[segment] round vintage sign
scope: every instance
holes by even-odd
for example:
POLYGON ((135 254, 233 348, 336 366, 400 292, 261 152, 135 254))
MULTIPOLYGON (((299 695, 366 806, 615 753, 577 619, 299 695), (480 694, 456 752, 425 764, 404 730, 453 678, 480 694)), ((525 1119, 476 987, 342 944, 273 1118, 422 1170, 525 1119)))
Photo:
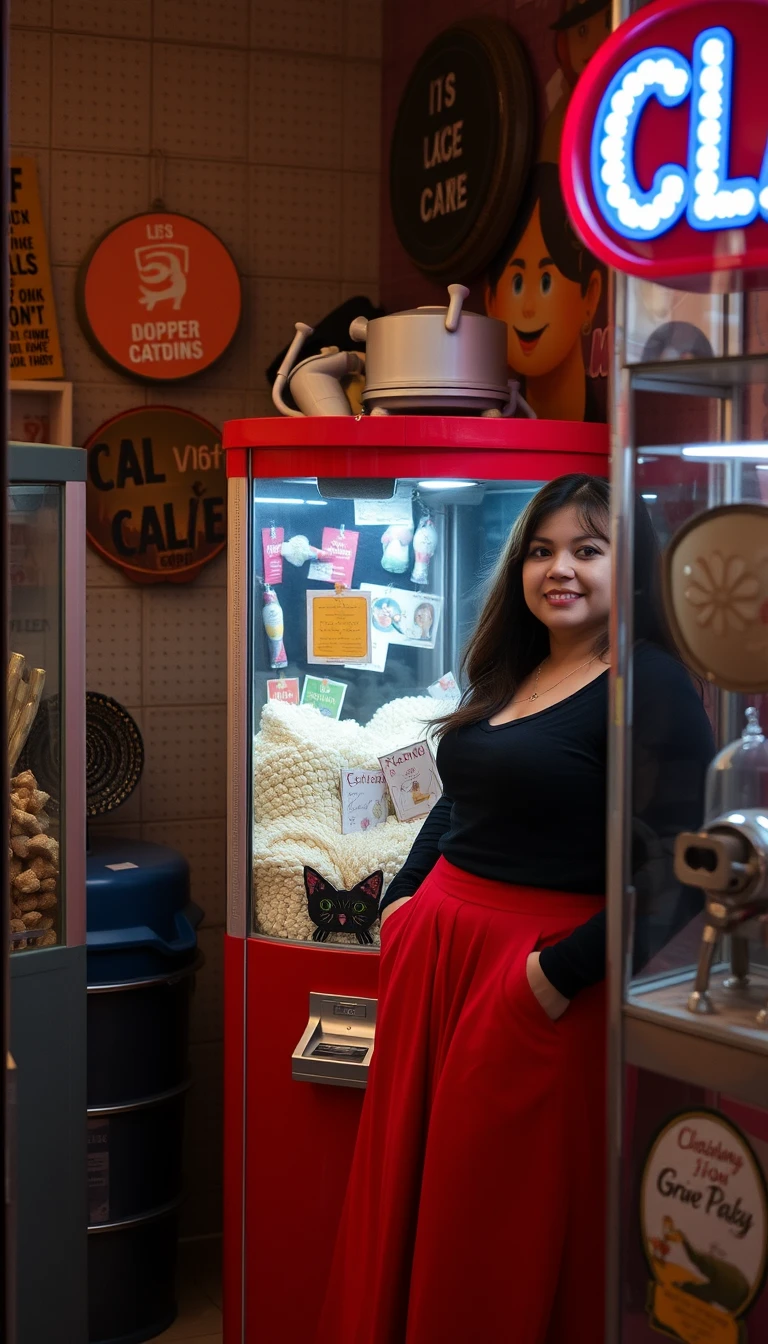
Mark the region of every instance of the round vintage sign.
POLYGON ((645 1162, 641 1183, 640 1210, 643 1247, 653 1278, 647 1307, 654 1328, 688 1344, 726 1344, 746 1339, 735 1326, 754 1302, 763 1284, 768 1256, 768 1192, 758 1159, 740 1130, 718 1113, 702 1109, 682 1112, 670 1118, 656 1138, 645 1162))
POLYGON ((498 250, 518 208, 532 161, 534 126, 534 85, 527 59, 515 34, 504 22, 487 16, 461 22, 444 31, 427 47, 411 76, 401 102, 392 140, 390 166, 390 200, 395 226, 404 249, 421 270, 439 279, 462 280, 481 272, 498 250))
POLYGON ((746 503, 714 507, 686 522, 670 541, 666 551, 663 575, 665 607, 674 638, 690 666, 709 681, 727 690, 753 694, 768 691, 768 508, 763 505, 746 503))
POLYGON ((138 582, 188 582, 225 547, 227 489, 224 454, 218 429, 199 417, 181 409, 151 406, 133 409, 106 422, 85 443, 88 458, 86 531, 89 542, 107 560, 138 582))
POLYGON ((242 304, 240 280, 233 259, 219 238, 199 222, 180 214, 155 212, 135 216, 110 229, 95 245, 79 270, 77 290, 78 315, 87 339, 105 361, 122 372, 145 381, 177 381, 191 377, 215 364, 231 343, 239 326, 242 304))

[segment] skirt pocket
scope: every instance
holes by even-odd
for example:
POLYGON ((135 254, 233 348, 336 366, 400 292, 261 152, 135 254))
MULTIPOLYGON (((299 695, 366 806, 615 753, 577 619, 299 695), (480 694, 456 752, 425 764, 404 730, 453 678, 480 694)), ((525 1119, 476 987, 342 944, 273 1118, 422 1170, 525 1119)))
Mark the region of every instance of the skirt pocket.
POLYGON ((380 931, 380 945, 382 954, 388 950, 398 934, 400 929, 407 921, 409 913, 412 909, 416 896, 408 899, 404 904, 386 918, 380 931))
POLYGON ((523 1018, 530 1024, 553 1032, 558 1024, 550 1018, 536 997, 529 983, 527 973, 527 958, 543 945, 542 935, 540 930, 531 930, 530 935, 523 940, 522 948, 513 958, 504 978, 503 988, 506 1004, 516 1020, 523 1018))

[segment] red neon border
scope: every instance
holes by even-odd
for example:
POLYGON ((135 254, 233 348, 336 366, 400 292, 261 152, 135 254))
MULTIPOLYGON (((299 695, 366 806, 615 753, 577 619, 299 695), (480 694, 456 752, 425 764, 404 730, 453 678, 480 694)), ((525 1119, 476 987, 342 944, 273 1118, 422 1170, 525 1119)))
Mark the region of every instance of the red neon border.
MULTIPOLYGON (((768 246, 759 244, 743 253, 708 258, 680 255, 678 260, 644 258, 624 249, 602 226, 602 217, 593 196, 590 171, 590 150, 594 104, 595 111, 605 89, 618 68, 616 58, 622 54, 627 39, 647 28, 652 30, 661 19, 679 11, 689 11, 694 19, 697 13, 696 0, 657 0, 620 25, 591 58, 570 99, 562 135, 560 155, 560 181, 567 210, 586 246, 608 266, 645 280, 682 280, 687 277, 734 271, 754 273, 765 283, 768 276, 768 246)), ((765 16, 766 10, 762 0, 743 0, 765 16)), ((727 6, 723 7, 722 23, 727 23, 727 6)))

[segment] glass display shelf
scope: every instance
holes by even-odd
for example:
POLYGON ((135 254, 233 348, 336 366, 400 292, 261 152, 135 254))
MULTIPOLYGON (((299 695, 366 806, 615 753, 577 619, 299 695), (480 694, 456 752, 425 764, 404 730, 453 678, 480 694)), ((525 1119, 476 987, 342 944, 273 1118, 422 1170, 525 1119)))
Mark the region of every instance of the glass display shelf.
MULTIPOLYGON (((622 448, 624 468, 614 462, 615 508, 621 519, 622 546, 617 557, 618 661, 616 680, 629 688, 612 737, 613 769, 619 753, 626 769, 623 815, 614 814, 609 841, 613 856, 609 922, 612 954, 618 963, 617 921, 618 873, 622 872, 623 901, 620 1004, 624 1060, 706 1088, 715 1079, 756 1104, 768 1104, 768 924, 754 923, 750 940, 737 940, 735 958, 744 974, 734 978, 731 933, 721 929, 714 936, 704 911, 704 887, 682 882, 676 845, 679 833, 697 834, 706 821, 714 758, 741 737, 748 709, 758 730, 768 730, 768 695, 730 692, 688 668, 710 723, 713 745, 708 753, 674 728, 668 705, 641 681, 629 653, 648 613, 637 580, 638 551, 631 555, 629 537, 637 539, 639 499, 650 519, 665 567, 675 537, 724 505, 768 506, 768 354, 728 353, 748 345, 741 298, 658 293, 659 306, 699 306, 697 353, 708 343, 711 357, 696 357, 678 331, 659 360, 647 358, 655 340, 637 327, 639 306, 628 283, 629 328, 624 347, 624 381, 618 404, 629 414, 636 439, 622 448), (713 952, 706 1002, 697 1001, 696 980, 704 943, 713 952), (665 393, 663 400, 648 398, 647 393, 665 393), (654 810, 653 792, 664 801, 654 810)), ((741 553, 739 525, 726 541, 695 554, 686 570, 696 622, 735 644, 746 639, 768 651, 768 592, 763 593, 762 564, 741 553)))

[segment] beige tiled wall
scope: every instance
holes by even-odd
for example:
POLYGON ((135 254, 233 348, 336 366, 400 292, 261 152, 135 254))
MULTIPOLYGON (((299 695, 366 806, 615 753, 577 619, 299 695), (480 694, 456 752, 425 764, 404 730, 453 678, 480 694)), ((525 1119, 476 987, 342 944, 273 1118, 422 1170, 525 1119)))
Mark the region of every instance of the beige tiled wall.
MULTIPOLYGON (((12 0, 12 144, 38 158, 67 376, 74 382, 74 439, 80 443, 109 416, 147 401, 184 406, 213 421, 271 411, 263 369, 289 338, 295 320, 316 321, 343 298, 359 292, 378 297, 380 0, 120 0, 12 0), (103 365, 79 331, 74 304, 76 270, 91 243, 109 226, 148 207, 159 188, 169 209, 190 213, 217 232, 232 252, 243 276, 245 316, 235 344, 216 368, 193 383, 144 388, 103 365)), ((206 911, 200 939, 207 963, 198 983, 193 1015, 193 1089, 187 1133, 187 1234, 206 1234, 220 1229, 221 1059, 225 833, 226 563, 219 559, 191 587, 136 587, 90 552, 88 559, 88 686, 116 697, 135 715, 145 738, 147 761, 141 788, 108 822, 118 832, 173 845, 191 864, 194 897, 206 911)))

